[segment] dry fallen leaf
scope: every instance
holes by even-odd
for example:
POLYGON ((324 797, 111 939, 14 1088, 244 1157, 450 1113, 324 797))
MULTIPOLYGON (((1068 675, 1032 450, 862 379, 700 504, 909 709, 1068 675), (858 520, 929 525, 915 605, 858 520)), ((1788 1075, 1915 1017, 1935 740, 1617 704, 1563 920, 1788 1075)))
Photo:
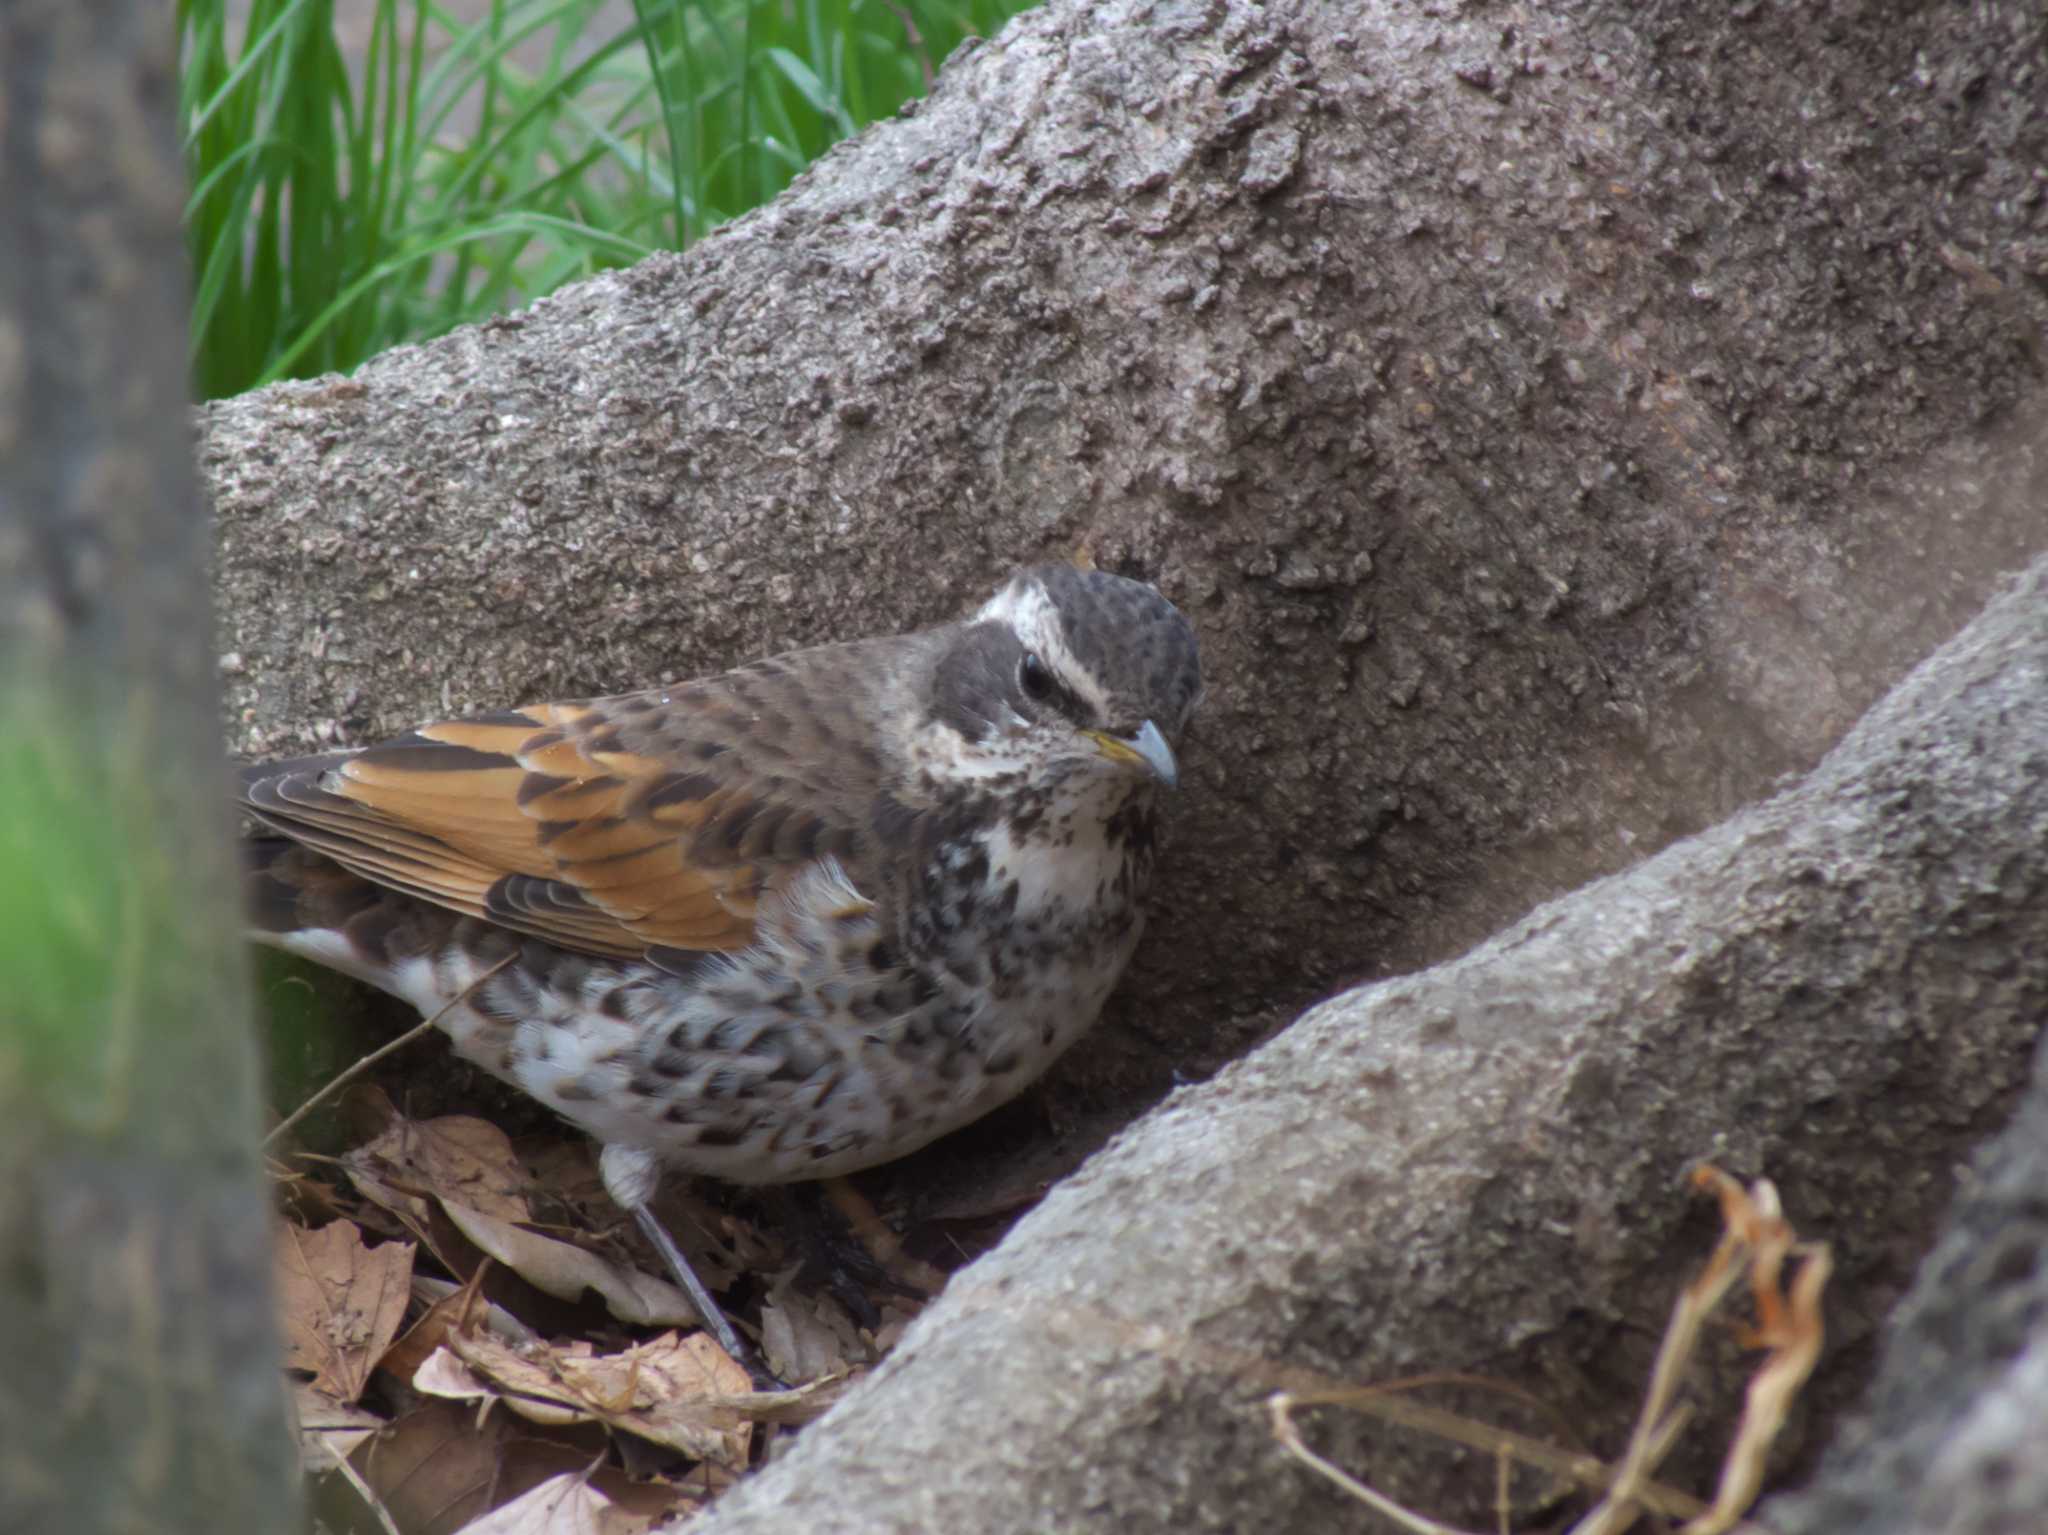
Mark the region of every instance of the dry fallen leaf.
POLYGON ((537 1208, 544 1208, 551 1201, 567 1208, 614 1208, 604 1187, 598 1164, 598 1146, 584 1135, 523 1138, 516 1148, 519 1159, 531 1178, 531 1196, 537 1208))
POLYGON ((591 1477, 581 1472, 564 1471, 535 1486, 463 1528, 459 1535, 639 1535, 657 1523, 694 1509, 696 1501, 668 1488, 647 1496, 654 1489, 629 1488, 624 1499, 601 1492, 591 1477))
POLYGON ((449 1273, 464 1278, 472 1276, 480 1258, 442 1211, 433 1176, 403 1158, 409 1156, 408 1141, 396 1131, 397 1111, 389 1108, 385 1127, 372 1140, 337 1159, 352 1184, 371 1208, 386 1213, 449 1273))
MULTIPOLYGON (((513 1343, 530 1343, 538 1340, 539 1334, 500 1305, 485 1298, 478 1308, 468 1314, 470 1320, 488 1328, 513 1343)), ((415 1301, 426 1307, 433 1307, 459 1293, 464 1287, 450 1281, 415 1272, 412 1287, 415 1301)))
POLYGON ((537 1343, 540 1336, 502 1307, 484 1298, 479 1292, 487 1265, 480 1265, 469 1283, 462 1286, 416 1274, 412 1282, 413 1297, 427 1309, 381 1356, 376 1366, 401 1380, 409 1380, 429 1356, 445 1342, 450 1333, 465 1327, 484 1327, 515 1346, 537 1343))
POLYGON ((688 1298, 677 1287, 635 1268, 617 1264, 587 1250, 526 1229, 487 1213, 445 1198, 440 1202, 447 1216, 476 1247, 547 1294, 572 1303, 581 1299, 586 1289, 597 1291, 616 1320, 639 1326, 695 1325, 700 1319, 688 1298))
MULTIPOLYGON (((1685 1525, 1680 1535, 1719 1535, 1734 1528, 1760 1492, 1771 1447, 1787 1420, 1792 1404, 1816 1365, 1826 1335, 1820 1301, 1832 1269, 1831 1251, 1825 1243, 1797 1243, 1795 1232, 1779 1211, 1775 1188, 1760 1179, 1749 1192, 1746 1235, 1755 1248, 1749 1274, 1758 1323, 1744 1332, 1745 1345, 1771 1351, 1747 1386, 1744 1411, 1724 1462, 1712 1510, 1685 1525), (1797 1254, 1801 1264, 1789 1285, 1780 1288, 1784 1261, 1797 1254)), ((1695 1173, 1695 1185, 1713 1189, 1721 1196, 1725 1215, 1742 1191, 1720 1170, 1704 1166, 1695 1173)))
POLYGON ((480 1421, 476 1412, 451 1402, 432 1401, 403 1417, 352 1457, 364 1480, 405 1535, 450 1535, 492 1507, 501 1484, 504 1444, 513 1430, 500 1414, 480 1421))
POLYGON ((506 1134, 485 1120, 458 1115, 417 1122, 394 1110, 378 1135, 341 1159, 354 1182, 369 1197, 399 1213, 425 1214, 415 1203, 429 1197, 455 1201, 505 1220, 531 1220, 532 1212, 525 1193, 528 1179, 506 1134))
POLYGON ((391 1242, 369 1249, 357 1225, 338 1220, 314 1232, 288 1223, 279 1229, 274 1254, 289 1368, 312 1371, 316 1388, 339 1401, 350 1404, 359 1397, 376 1362, 397 1333, 410 1297, 409 1285, 414 1249, 410 1244, 391 1242))
POLYGON ((363 1486, 405 1535, 454 1535, 489 1511, 566 1472, 587 1481, 615 1507, 606 1531, 630 1532, 692 1510, 707 1499, 706 1491, 659 1481, 634 1483, 613 1466, 592 1467, 607 1451, 608 1431, 590 1423, 570 1430, 541 1430, 498 1410, 482 1416, 470 1404, 436 1400, 406 1415, 352 1457, 363 1486))
POLYGON ((1763 1178, 1746 1187, 1719 1169, 1703 1163, 1692 1172, 1693 1187, 1718 1198, 1724 1233, 1704 1270, 1680 1293, 1663 1339, 1644 1404, 1622 1466, 1602 1502, 1574 1527, 1573 1535, 1616 1535, 1635 1521, 1640 1489, 1688 1420, 1688 1409, 1671 1406, 1680 1376, 1709 1317, 1739 1280, 1748 1276, 1759 1325, 1743 1331, 1745 1344, 1773 1351, 1750 1382, 1737 1434, 1726 1455, 1714 1506, 1689 1519, 1681 1535, 1722 1535, 1738 1523, 1760 1489, 1768 1450, 1818 1357, 1823 1335, 1819 1301, 1832 1264, 1826 1244, 1800 1243, 1784 1215, 1775 1185, 1763 1178), (1779 1289, 1784 1260, 1796 1252, 1803 1263, 1788 1293, 1779 1289))
POLYGON ((580 1476, 568 1472, 553 1477, 514 1500, 498 1507, 463 1528, 461 1535, 613 1535, 614 1527, 605 1521, 613 1506, 580 1476))
MULTIPOLYGON (((578 1232, 598 1232, 616 1228, 638 1247, 637 1231, 605 1190, 598 1168, 596 1145, 587 1139, 552 1142, 530 1137, 517 1145, 519 1160, 530 1176, 529 1196, 538 1218, 531 1223, 545 1232, 562 1223, 578 1232)), ((688 1179, 666 1181, 657 1200, 657 1215, 712 1291, 722 1290, 737 1275, 771 1266, 780 1256, 774 1248, 764 1249, 751 1225, 735 1221, 717 1205, 694 1192, 688 1179)), ((640 1263, 651 1268, 658 1260, 650 1249, 640 1252, 640 1263)))
POLYGON ((804 1293, 794 1285, 794 1271, 774 1283, 761 1308, 761 1348, 770 1366, 783 1381, 802 1382, 845 1373, 869 1362, 869 1352, 844 1310, 829 1297, 804 1293))
POLYGON ((574 1245, 525 1229, 534 1216, 525 1192, 528 1179, 507 1136, 486 1121, 461 1115, 414 1122, 391 1108, 382 1130, 341 1161, 351 1180, 366 1197, 393 1213, 458 1276, 469 1275, 475 1263, 458 1236, 547 1294, 574 1304, 589 1290, 595 1290, 615 1318, 633 1325, 674 1327, 699 1320, 687 1297, 667 1282, 574 1245))
POLYGON ((737 1467, 745 1465, 752 1429, 740 1408, 753 1396, 747 1374, 705 1335, 668 1333, 615 1354, 600 1354, 583 1342, 560 1348, 514 1349, 487 1335, 456 1334, 420 1368, 412 1384, 425 1394, 460 1400, 500 1399, 519 1415, 547 1425, 590 1420, 623 1429, 697 1459, 737 1467))
POLYGON ((385 1426, 385 1420, 359 1407, 338 1401, 309 1382, 292 1380, 290 1387, 302 1471, 311 1476, 336 1471, 340 1462, 385 1426))

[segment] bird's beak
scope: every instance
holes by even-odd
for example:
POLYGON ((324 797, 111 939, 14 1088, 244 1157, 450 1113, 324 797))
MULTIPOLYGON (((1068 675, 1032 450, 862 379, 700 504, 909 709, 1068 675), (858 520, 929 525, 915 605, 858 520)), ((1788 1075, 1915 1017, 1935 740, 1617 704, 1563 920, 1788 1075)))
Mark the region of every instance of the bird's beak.
POLYGON ((1147 719, 1131 737, 1123 737, 1104 731, 1089 730, 1084 733, 1095 742, 1101 755, 1113 762, 1145 769, 1169 789, 1178 788, 1178 767, 1172 749, 1154 723, 1147 719))

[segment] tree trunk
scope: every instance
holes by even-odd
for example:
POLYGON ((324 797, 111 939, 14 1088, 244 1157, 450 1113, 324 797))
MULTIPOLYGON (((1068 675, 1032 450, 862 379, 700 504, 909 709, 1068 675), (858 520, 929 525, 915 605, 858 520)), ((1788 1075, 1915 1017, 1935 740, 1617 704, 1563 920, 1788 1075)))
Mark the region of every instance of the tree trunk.
MULTIPOLYGON (((1110 1018, 1060 1072, 1054 1104, 1070 1121, 1127 1116, 1179 1076, 1206 1074, 1337 984, 1441 962, 1542 902, 1715 823, 1817 760, 1874 700, 2048 542, 2040 327, 2048 312, 2048 31, 2037 6, 1420 8, 1359 0, 1053 4, 951 62, 930 102, 834 151, 775 204, 701 244, 334 379, 224 401, 203 417, 203 465, 220 514, 232 741, 254 755, 374 737, 427 715, 681 677, 788 645, 908 626, 958 612, 1013 563, 1069 552, 1157 580, 1197 621, 1210 677, 1148 941, 1110 1018)), ((1019 1255, 966 1275, 938 1325, 791 1464, 841 1466, 885 1513, 912 1477, 977 1466, 998 1506, 1052 1526, 1139 1475, 1057 1446, 1078 1415, 1120 1424, 1152 1462, 1140 1524, 1325 1504, 1266 1453, 1253 1401, 1291 1368, 1357 1378, 1430 1365, 1529 1375, 1603 1434, 1630 1411, 1664 1306, 1700 1249, 1667 1182, 1697 1154, 1779 1176, 1803 1228, 1857 1242, 1834 1291, 1836 1348, 1813 1399, 1831 1409, 1863 1378, 1876 1325, 1927 1243, 1957 1156, 2008 1112, 2038 1020, 2042 972, 1999 883, 2041 894, 2019 786, 2010 830, 1957 775, 1997 764, 1926 759, 1886 733, 1893 708, 1802 790, 1567 906, 1581 953, 1524 927, 1545 968, 1493 946, 1452 968, 1326 1011, 1047 1204, 1019 1255), (1039 1293, 1136 1194, 1160 1227, 1125 1268, 1089 1270, 1052 1361, 1009 1312, 1049 1326, 1039 1293), (1883 740, 1903 780, 1962 800, 1939 813, 1882 792, 1883 740), (1139 1300, 1200 1346, 1120 1331, 1139 1300), (1758 819, 1811 854, 1817 879, 1756 842, 1758 819), (907 1377, 953 1413, 873 1405, 907 1377), (877 1426, 853 1466, 854 1412, 931 1458, 896 1455, 877 1426), (1065 1397, 986 1391, 1010 1370, 1065 1397), (1827 791, 1859 795, 1856 825, 1836 827, 1827 791), (1651 919, 1690 947, 1643 950, 1651 919)), ((1996 734, 2005 724, 1915 693, 1936 728, 1996 734)), ((1425 1493, 1487 1478, 1402 1455, 1425 1493)), ((788 1497, 779 1472, 725 1518, 788 1497)), ((974 1176, 926 1158, 920 1181, 974 1176)))
POLYGON ((159 5, 17 0, 0 11, 0 395, 0 838, 7 910, 0 926, 0 1524, 2 1530, 283 1530, 293 1525, 294 1467, 274 1339, 264 1192, 256 1159, 255 1083, 215 719, 219 706, 207 589, 207 526, 192 474, 184 376, 186 291, 167 11, 159 5))

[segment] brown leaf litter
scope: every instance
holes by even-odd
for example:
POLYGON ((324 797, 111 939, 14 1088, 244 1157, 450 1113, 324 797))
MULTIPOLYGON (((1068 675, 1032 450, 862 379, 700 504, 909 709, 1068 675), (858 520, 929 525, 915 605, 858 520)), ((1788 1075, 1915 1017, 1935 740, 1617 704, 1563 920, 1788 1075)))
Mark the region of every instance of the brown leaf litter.
MULTIPOLYGON (((570 1134, 522 1148, 490 1122, 460 1114, 414 1121, 374 1086, 350 1091, 352 1118, 369 1126, 365 1140, 337 1158, 302 1157, 279 1173, 289 1196, 275 1261, 304 1463, 328 1527, 421 1535, 474 1535, 539 1529, 625 1535, 692 1511, 746 1471, 771 1436, 820 1415, 876 1357, 876 1344, 831 1300, 764 1273, 763 1344, 794 1389, 762 1393, 707 1334, 604 1195, 588 1144, 570 1134), (321 1182, 322 1164, 346 1180, 321 1182)), ((726 1284, 736 1271, 721 1238, 756 1268, 775 1250, 687 1193, 674 1203, 678 1239, 705 1250, 706 1269, 726 1284)))

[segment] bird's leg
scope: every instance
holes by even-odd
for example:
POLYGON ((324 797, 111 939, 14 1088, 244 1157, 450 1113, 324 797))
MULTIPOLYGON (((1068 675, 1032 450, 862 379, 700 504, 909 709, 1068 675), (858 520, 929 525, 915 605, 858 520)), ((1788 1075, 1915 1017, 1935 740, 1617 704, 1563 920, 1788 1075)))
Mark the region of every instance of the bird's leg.
POLYGON ((654 1212, 651 1204, 659 1183, 660 1165, 653 1153, 619 1144, 608 1144, 600 1154, 600 1174, 609 1195, 620 1208, 629 1212, 664 1262, 673 1280, 684 1290, 703 1323, 724 1350, 745 1369, 757 1390, 785 1390, 788 1386, 768 1370, 755 1349, 740 1336, 654 1212))

